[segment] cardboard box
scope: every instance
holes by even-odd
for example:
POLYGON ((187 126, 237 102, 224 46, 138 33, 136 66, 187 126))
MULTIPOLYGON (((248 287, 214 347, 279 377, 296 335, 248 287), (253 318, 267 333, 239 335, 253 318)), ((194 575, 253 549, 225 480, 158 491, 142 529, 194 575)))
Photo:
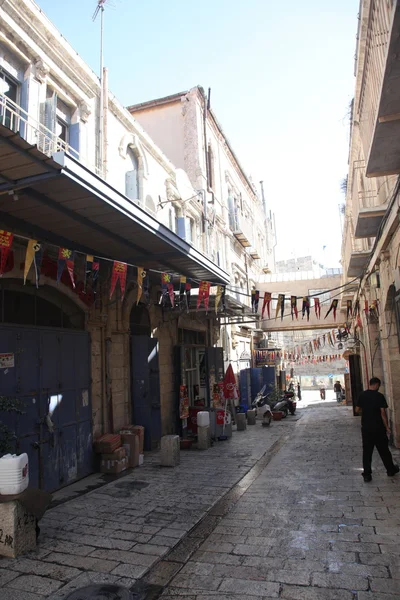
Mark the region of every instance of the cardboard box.
POLYGON ((112 474, 116 474, 121 472, 127 469, 128 465, 128 461, 126 457, 119 460, 106 460, 102 459, 100 465, 100 471, 103 473, 112 474))
POLYGON ((129 433, 135 433, 140 436, 139 437, 139 450, 140 454, 143 454, 144 450, 144 427, 139 425, 129 425, 124 427, 120 429, 120 434, 129 433))
POLYGON ((101 455, 102 460, 120 460, 126 457, 126 448, 122 446, 115 451, 111 453, 105 453, 101 455))
POLYGON ((118 434, 105 434, 97 439, 94 444, 94 448, 96 453, 104 454, 104 453, 108 454, 112 453, 120 447, 121 447, 121 436, 118 434))
POLYGON ((128 453, 129 455, 129 467, 137 467, 139 464, 139 436, 135 433, 126 433, 121 436, 123 445, 129 445, 130 449, 128 453))

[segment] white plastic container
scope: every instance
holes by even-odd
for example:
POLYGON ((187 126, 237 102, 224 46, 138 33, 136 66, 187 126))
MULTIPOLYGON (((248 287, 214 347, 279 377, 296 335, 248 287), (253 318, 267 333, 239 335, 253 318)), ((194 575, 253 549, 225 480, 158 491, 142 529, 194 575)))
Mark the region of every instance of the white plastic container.
POLYGON ((210 425, 210 417, 209 412, 205 411, 201 411, 197 413, 197 426, 200 427, 205 427, 210 425))
POLYGON ((0 458, 0 495, 12 495, 21 493, 28 487, 29 481, 28 456, 25 452, 19 456, 8 454, 0 458))

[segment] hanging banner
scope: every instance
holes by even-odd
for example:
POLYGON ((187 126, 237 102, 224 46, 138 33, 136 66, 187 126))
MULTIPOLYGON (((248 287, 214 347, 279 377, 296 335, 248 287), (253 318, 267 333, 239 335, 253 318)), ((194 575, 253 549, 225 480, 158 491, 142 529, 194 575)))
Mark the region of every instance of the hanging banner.
POLYGON ((138 305, 143 293, 143 282, 147 274, 143 267, 137 267, 137 284, 138 288, 136 305, 138 305))
POLYGON ((279 314, 281 315, 281 320, 283 319, 284 305, 285 299, 285 295, 283 294, 279 294, 278 297, 277 302, 275 319, 277 319, 279 314))
POLYGON ((179 415, 181 420, 183 420, 189 418, 189 402, 188 387, 185 385, 181 385, 180 387, 179 404, 179 415))
POLYGON ((174 294, 172 280, 172 276, 168 273, 162 273, 161 277, 161 281, 162 295, 160 299, 160 302, 164 308, 169 307, 174 308, 175 303, 174 300, 174 294))
POLYGON ((267 292, 265 292, 263 301, 262 314, 262 319, 264 319, 264 315, 265 309, 267 309, 268 319, 270 319, 270 306, 272 295, 271 293, 267 292))
POLYGON ((219 304, 221 303, 223 311, 227 310, 226 309, 225 304, 225 286, 219 285, 217 287, 217 292, 215 300, 215 311, 217 314, 219 304))
POLYGON ((304 320, 304 316, 307 315, 307 321, 309 321, 310 313, 310 298, 306 296, 307 297, 303 297, 302 308, 302 317, 304 320))
POLYGON ((347 300, 346 307, 347 305, 347 319, 348 319, 353 316, 353 311, 352 300, 347 300))
POLYGON ((127 272, 127 263, 119 262, 114 260, 113 266, 112 273, 110 294, 109 298, 111 299, 114 293, 116 286, 118 280, 120 284, 121 296, 122 301, 125 295, 125 291, 127 272))
POLYGON ((27 276, 31 267, 32 263, 34 263, 36 288, 38 288, 40 275, 40 269, 43 256, 43 249, 40 243, 36 240, 29 240, 28 243, 26 253, 24 269, 24 286, 26 283, 27 276))
POLYGON ((321 310, 320 299, 318 298, 314 298, 314 300, 315 314, 317 319, 320 319, 321 314, 321 310))
POLYGON ((209 301, 210 285, 211 286, 210 282, 205 281, 201 281, 200 284, 199 288, 199 292, 197 304, 197 308, 198 310, 201 305, 203 301, 206 309, 206 311, 208 311, 209 301))
POLYGON ((292 294, 291 299, 291 312, 292 320, 294 320, 294 316, 298 319, 297 299, 297 296, 293 296, 292 294))
POLYGON ((1 254, 0 263, 0 277, 4 273, 6 265, 8 255, 13 241, 13 237, 14 237, 12 233, 4 230, 0 230, 0 250, 1 254))
POLYGON ((326 319, 331 312, 333 311, 334 320, 336 321, 336 315, 338 303, 338 299, 334 299, 331 304, 331 305, 324 318, 326 319))
POLYGON ((98 279, 99 271, 99 262, 95 259, 93 255, 86 255, 85 279, 84 280, 84 293, 86 293, 87 284, 90 283, 92 290, 93 294, 96 294, 97 283, 98 279))
POLYGON ((63 272, 66 265, 68 271, 73 288, 75 288, 74 275, 74 253, 73 251, 60 246, 58 256, 57 279, 57 283, 59 283, 63 272))
POLYGON ((179 298, 180 308, 187 311, 190 309, 189 308, 187 300, 187 295, 185 294, 186 288, 187 280, 186 276, 182 276, 180 277, 179 298))

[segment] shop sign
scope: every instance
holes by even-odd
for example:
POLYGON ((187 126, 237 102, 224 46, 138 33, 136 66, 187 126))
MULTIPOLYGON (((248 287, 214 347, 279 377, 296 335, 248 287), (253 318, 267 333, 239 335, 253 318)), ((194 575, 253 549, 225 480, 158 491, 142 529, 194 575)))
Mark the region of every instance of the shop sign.
POLYGON ((280 363, 281 356, 280 352, 266 350, 264 349, 256 349, 254 352, 254 367, 272 366, 274 367, 280 363))
POLYGON ((15 357, 14 353, 0 353, 0 369, 4 369, 13 368, 15 365, 15 357))

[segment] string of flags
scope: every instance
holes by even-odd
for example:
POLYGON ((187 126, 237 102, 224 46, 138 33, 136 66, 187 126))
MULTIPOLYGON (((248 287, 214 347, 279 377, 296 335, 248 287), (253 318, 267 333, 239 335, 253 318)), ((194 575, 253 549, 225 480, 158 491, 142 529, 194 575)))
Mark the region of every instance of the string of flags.
POLYGON ((311 358, 317 362, 326 362, 331 356, 331 360, 337 360, 342 358, 342 355, 330 354, 328 353, 317 356, 314 354, 321 351, 325 351, 330 348, 334 348, 336 343, 347 338, 350 334, 351 325, 347 322, 344 327, 340 327, 336 330, 332 330, 324 333, 303 344, 299 344, 287 351, 287 356, 284 357, 293 362, 302 362, 307 356, 309 361, 311 358))
MULTIPOLYGON (((309 321, 310 317, 311 299, 310 295, 300 298, 291 294, 290 299, 290 313, 292 320, 299 320, 299 311, 297 305, 299 299, 302 299, 301 312, 301 318, 309 321)), ((272 300, 272 296, 271 292, 265 292, 264 295, 261 314, 261 318, 264 319, 266 313, 269 319, 271 319, 270 309, 272 300)), ((276 307, 275 320, 279 317, 282 321, 285 315, 284 313, 286 298, 285 294, 278 294, 276 307)), ((327 312, 324 317, 325 320, 332 311, 334 318, 336 322, 338 303, 338 299, 333 299, 327 312)), ((258 312, 258 305, 260 292, 257 290, 252 290, 252 308, 253 312, 258 312)), ((321 318, 321 301, 319 297, 314 297, 314 302, 315 316, 319 321, 321 318)), ((352 314, 352 300, 347 300, 347 315, 352 314)))
POLYGON ((254 363, 256 367, 269 366, 278 366, 283 361, 287 361, 291 363, 301 364, 314 363, 312 364, 323 363, 329 363, 335 361, 342 360, 342 355, 337 353, 333 354, 315 355, 313 352, 298 354, 294 351, 288 351, 261 349, 256 349, 253 351, 254 363))

